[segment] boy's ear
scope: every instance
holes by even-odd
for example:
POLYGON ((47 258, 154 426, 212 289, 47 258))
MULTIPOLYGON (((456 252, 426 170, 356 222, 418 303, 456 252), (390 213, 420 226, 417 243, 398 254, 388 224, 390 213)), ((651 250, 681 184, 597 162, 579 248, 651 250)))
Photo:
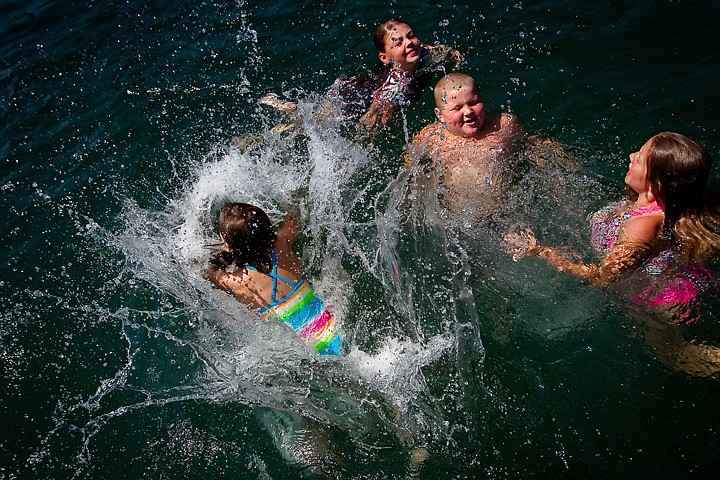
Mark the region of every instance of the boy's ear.
POLYGON ((436 107, 434 110, 434 112, 439 121, 444 123, 444 121, 442 117, 442 113, 440 109, 436 107))
POLYGON ((378 55, 380 60, 383 64, 388 64, 390 61, 386 54, 382 52, 381 51, 378 55))

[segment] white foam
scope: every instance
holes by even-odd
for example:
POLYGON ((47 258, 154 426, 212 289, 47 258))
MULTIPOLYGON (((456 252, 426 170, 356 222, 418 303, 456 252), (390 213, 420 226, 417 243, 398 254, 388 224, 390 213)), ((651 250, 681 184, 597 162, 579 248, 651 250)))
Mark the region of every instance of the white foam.
POLYGON ((403 406, 413 399, 419 393, 426 388, 422 379, 422 373, 420 369, 438 360, 444 353, 453 348, 456 339, 449 335, 437 335, 424 343, 401 340, 395 338, 385 339, 377 354, 370 354, 353 347, 347 358, 347 362, 360 377, 369 383, 380 392, 391 397, 396 405, 403 406))

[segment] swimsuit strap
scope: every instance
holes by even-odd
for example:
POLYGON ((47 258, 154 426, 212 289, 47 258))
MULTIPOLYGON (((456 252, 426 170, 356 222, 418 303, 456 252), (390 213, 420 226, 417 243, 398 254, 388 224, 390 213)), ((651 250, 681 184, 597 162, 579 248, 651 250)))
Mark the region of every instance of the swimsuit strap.
MULTIPOLYGON (((288 285, 294 288, 298 286, 302 282, 295 283, 285 278, 277 273, 277 260, 276 255, 274 249, 271 252, 271 263, 272 267, 271 271, 267 275, 272 278, 271 305, 275 304, 277 300, 276 298, 277 288, 277 280, 281 280, 288 285)), ((254 266, 250 265, 246 265, 245 268, 255 271, 259 271, 254 266)))
POLYGON ((631 212, 630 215, 632 217, 644 216, 645 215, 657 212, 663 212, 662 208, 659 205, 655 204, 638 209, 631 212))

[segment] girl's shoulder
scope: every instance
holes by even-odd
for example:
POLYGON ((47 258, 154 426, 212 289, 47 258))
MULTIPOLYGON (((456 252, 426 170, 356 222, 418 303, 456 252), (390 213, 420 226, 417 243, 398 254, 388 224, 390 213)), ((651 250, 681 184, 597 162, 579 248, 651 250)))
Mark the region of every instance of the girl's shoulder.
POLYGON ((655 241, 658 237, 660 233, 664 219, 661 211, 659 212, 651 212, 643 214, 635 215, 631 213, 623 228, 623 235, 627 240, 639 242, 648 242, 655 241))
POLYGON ((234 293, 234 290, 246 287, 252 280, 252 275, 260 273, 246 268, 228 267, 227 269, 213 268, 209 269, 207 275, 210 280, 220 289, 234 293))
POLYGON ((263 292, 267 289, 267 285, 270 281, 267 275, 250 267, 229 271, 223 270, 217 273, 216 279, 211 279, 217 287, 231 294, 240 302, 247 305, 252 308, 256 309, 264 307, 267 304, 263 297, 263 292))

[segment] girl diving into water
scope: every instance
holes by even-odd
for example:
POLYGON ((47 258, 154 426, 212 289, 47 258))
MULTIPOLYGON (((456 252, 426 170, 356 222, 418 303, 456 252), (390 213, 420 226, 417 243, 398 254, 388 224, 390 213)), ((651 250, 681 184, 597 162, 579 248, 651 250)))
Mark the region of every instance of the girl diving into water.
POLYGON ((301 262, 293 251, 293 245, 298 232, 297 218, 289 214, 280 230, 276 234, 266 213, 258 207, 243 203, 232 203, 223 208, 219 216, 219 229, 222 248, 211 257, 209 266, 206 271, 207 278, 219 288, 230 293, 238 300, 256 310, 264 318, 274 318, 287 324, 307 343, 322 355, 340 355, 342 341, 338 335, 334 317, 325 307, 323 301, 315 295, 313 288, 303 273, 301 262))

